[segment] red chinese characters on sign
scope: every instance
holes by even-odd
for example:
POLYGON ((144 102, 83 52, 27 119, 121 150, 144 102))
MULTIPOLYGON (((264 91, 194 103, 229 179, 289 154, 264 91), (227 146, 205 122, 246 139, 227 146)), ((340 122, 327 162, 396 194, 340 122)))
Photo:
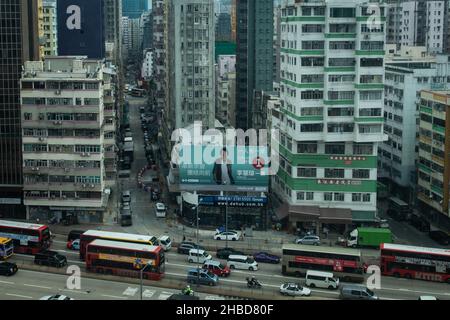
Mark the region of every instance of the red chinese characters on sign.
POLYGON ((335 272, 336 271, 343 271, 343 267, 348 267, 357 268, 358 266, 356 261, 340 260, 333 259, 317 258, 309 257, 297 256, 293 259, 297 262, 300 262, 314 264, 328 265, 332 265, 335 272))
POLYGON ((332 185, 361 185, 361 181, 357 180, 341 179, 317 179, 317 184, 332 185))

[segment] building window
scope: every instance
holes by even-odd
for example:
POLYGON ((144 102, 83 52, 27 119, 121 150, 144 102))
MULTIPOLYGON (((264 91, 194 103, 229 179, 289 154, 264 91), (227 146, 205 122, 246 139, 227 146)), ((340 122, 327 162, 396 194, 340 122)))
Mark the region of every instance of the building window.
POLYGON ((371 194, 369 193, 365 193, 365 195, 364 193, 362 197, 363 201, 364 202, 370 202, 371 200, 371 194))
POLYGON ((325 169, 325 178, 344 178, 345 171, 344 169, 326 168, 325 169))
POLYGON ((345 194, 343 193, 334 193, 334 201, 344 201, 345 197, 345 194))
POLYGON ((361 193, 352 193, 352 201, 355 202, 361 202, 362 198, 362 197, 361 193))
POLYGON ((324 195, 324 201, 332 201, 333 194, 330 192, 325 192, 324 195))
POLYGON ((373 153, 373 146, 372 144, 358 143, 354 143, 353 146, 353 154, 356 155, 372 155, 373 153))
POLYGON ((297 153, 309 153, 316 154, 317 152, 317 143, 313 142, 315 143, 297 143, 297 153))
POLYGON ((297 171, 297 176, 300 177, 316 177, 316 168, 298 168, 297 171))
POLYGON ((325 146, 325 154, 333 154, 331 155, 345 154, 345 143, 326 143, 325 146))
POLYGON ((352 175, 353 178, 358 179, 368 179, 370 175, 370 170, 368 169, 354 169, 352 175))

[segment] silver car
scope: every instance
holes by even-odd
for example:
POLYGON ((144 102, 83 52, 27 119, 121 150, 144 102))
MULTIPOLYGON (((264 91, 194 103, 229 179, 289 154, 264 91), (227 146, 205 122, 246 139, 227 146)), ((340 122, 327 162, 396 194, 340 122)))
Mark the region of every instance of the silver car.
POLYGON ((296 241, 297 244, 310 245, 320 245, 320 238, 317 236, 312 235, 308 235, 298 239, 296 241))

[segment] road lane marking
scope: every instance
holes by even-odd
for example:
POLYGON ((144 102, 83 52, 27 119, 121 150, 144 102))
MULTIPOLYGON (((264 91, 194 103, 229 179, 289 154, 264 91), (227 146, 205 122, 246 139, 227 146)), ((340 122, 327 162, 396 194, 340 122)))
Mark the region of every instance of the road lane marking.
POLYGON ((163 292, 162 291, 158 297, 158 300, 166 300, 174 293, 164 291, 163 292))
POLYGON ((47 289, 53 289, 50 287, 37 285, 29 284, 23 284, 24 286, 33 287, 47 289))
POLYGON ((0 281, 0 283, 9 284, 16 284, 14 282, 6 281, 0 281))
POLYGON ((137 293, 138 289, 138 288, 129 287, 121 294, 129 296, 133 296, 137 293))
POLYGON ((102 294, 101 296, 110 298, 121 299, 127 299, 126 297, 118 296, 110 295, 102 294))
POLYGON ((146 289, 145 291, 144 289, 143 295, 142 293, 143 297, 147 298, 151 298, 155 293, 155 291, 154 290, 150 290, 146 289))
POLYGON ((65 291, 74 293, 83 294, 89 294, 89 292, 82 291, 78 290, 64 289, 60 289, 60 291, 65 291))
POLYGON ((30 296, 27 296, 16 294, 5 293, 5 295, 10 296, 23 298, 32 299, 34 298, 30 296))

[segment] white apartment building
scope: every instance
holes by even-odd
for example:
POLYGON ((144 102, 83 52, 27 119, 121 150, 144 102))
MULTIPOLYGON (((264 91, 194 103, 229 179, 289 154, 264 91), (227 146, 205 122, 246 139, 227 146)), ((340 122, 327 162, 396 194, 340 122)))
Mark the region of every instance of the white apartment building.
POLYGON ((415 195, 417 160, 417 152, 419 144, 418 137, 418 120, 419 112, 417 103, 420 98, 420 90, 445 90, 449 88, 450 64, 447 55, 430 56, 427 52, 427 47, 412 47, 402 46, 400 51, 388 54, 385 58, 385 92, 384 113, 385 123, 384 130, 390 139, 379 145, 378 174, 379 178, 386 178, 391 185, 391 193, 397 195, 407 201, 414 201, 415 195))
POLYGON ((272 126, 280 132, 279 141, 272 141, 272 146, 279 143, 280 167, 277 175, 272 178, 273 191, 289 206, 279 216, 288 214, 291 227, 316 228, 317 233, 323 223, 340 225, 344 228, 352 223, 370 223, 377 220, 376 192, 377 188, 377 154, 378 144, 387 138, 383 132, 385 28, 384 7, 382 3, 380 23, 373 25, 368 22, 371 13, 368 9, 369 2, 360 0, 307 1, 301 2, 290 0, 281 4, 281 32, 280 113, 275 112, 271 119, 272 126))
POLYGON ((167 101, 168 119, 170 123, 170 130, 187 127, 195 121, 202 121, 204 128, 214 128, 215 118, 215 79, 214 74, 215 70, 214 63, 215 40, 214 23, 214 4, 212 0, 172 0, 170 4, 169 15, 168 55, 170 60, 169 67, 169 82, 167 95, 172 95, 167 101))
POLYGON ((21 81, 21 114, 23 134, 23 151, 24 203, 27 207, 27 216, 41 214, 47 218, 53 214, 59 218, 75 214, 80 222, 102 222, 104 211, 108 202, 109 188, 114 182, 116 166, 115 132, 114 87, 112 80, 115 75, 115 70, 99 60, 92 60, 79 56, 45 58, 45 61, 29 61, 25 63, 21 81))
POLYGON ((236 71, 236 55, 218 55, 217 59, 218 69, 218 76, 219 78, 224 77, 227 73, 236 71))
POLYGON ((43 4, 43 26, 42 26, 44 34, 45 40, 44 49, 43 47, 44 52, 44 56, 54 56, 58 55, 57 38, 57 21, 56 6, 56 2, 44 1, 43 4))
POLYGON ((148 49, 146 51, 145 49, 144 56, 142 66, 142 78, 146 80, 150 80, 152 78, 153 72, 153 51, 148 49))

